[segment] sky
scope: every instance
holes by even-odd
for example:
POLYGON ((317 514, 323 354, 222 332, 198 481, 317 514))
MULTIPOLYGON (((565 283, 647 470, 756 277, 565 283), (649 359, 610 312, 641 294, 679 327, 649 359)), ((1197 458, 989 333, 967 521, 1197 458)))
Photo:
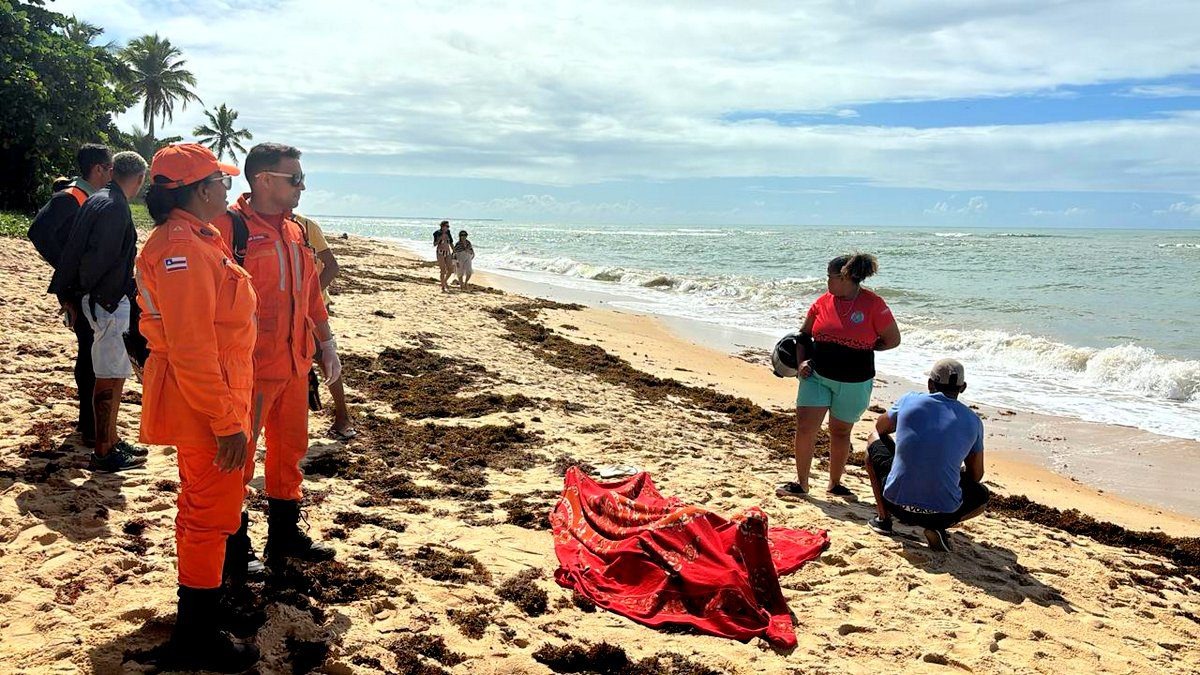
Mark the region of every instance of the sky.
MULTIPOLYGON (((1200 3, 1037 0, 703 2, 698 0, 574 2, 292 0, 222 1, 57 0, 50 8, 97 24, 117 43, 154 31, 182 49, 205 106, 230 105, 256 139, 299 146, 308 178, 300 209, 313 214, 503 219, 518 222, 911 226, 938 228, 1081 227, 1200 228, 1200 30, 1200 3)), ((189 105, 161 130, 191 140, 203 106, 189 105)), ((139 108, 117 119, 122 129, 142 124, 139 108)))

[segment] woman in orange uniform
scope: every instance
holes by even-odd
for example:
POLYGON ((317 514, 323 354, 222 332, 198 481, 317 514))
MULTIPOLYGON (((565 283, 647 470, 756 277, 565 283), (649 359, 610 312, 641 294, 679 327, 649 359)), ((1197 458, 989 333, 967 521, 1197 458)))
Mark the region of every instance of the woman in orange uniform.
POLYGON ((217 629, 226 541, 238 529, 244 494, 242 475, 249 433, 257 298, 246 271, 232 261, 229 248, 210 222, 225 211, 232 176, 239 173, 236 167, 219 163, 211 151, 199 144, 181 144, 164 147, 153 157, 147 207, 156 224, 135 264, 141 314, 140 326, 151 351, 145 367, 140 441, 176 446, 180 479, 176 533, 178 564, 178 617, 168 650, 171 668, 239 672, 258 662, 256 647, 235 642, 217 629))

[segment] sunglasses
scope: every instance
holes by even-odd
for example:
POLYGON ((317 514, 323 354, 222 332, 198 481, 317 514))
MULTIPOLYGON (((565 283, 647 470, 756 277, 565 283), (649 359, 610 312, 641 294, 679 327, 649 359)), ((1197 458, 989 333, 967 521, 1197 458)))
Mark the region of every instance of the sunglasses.
POLYGON ((223 174, 220 176, 212 177, 205 180, 206 183, 215 182, 220 182, 226 190, 231 189, 233 183, 231 175, 223 174))
POLYGON ((305 179, 305 175, 303 172, 299 172, 292 174, 273 171, 265 170, 260 172, 261 173, 277 176, 286 177, 290 179, 289 182, 292 186, 297 187, 304 183, 305 179))

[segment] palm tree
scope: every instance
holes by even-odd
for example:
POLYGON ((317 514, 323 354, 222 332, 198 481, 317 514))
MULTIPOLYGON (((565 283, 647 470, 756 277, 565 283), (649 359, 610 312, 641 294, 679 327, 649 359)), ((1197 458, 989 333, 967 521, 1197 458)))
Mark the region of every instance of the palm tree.
POLYGON ((245 153, 247 151, 240 141, 248 141, 253 139, 252 133, 246 129, 235 130, 234 125, 238 117, 238 112, 223 103, 213 111, 205 110, 204 113, 208 120, 208 124, 198 126, 192 131, 201 143, 212 149, 219 159, 228 153, 232 161, 236 163, 237 159, 237 152, 245 153))
POLYGON ((73 41, 81 44, 90 46, 93 41, 104 33, 104 29, 85 20, 81 20, 74 16, 70 16, 65 18, 62 30, 64 36, 73 41))
POLYGON ((156 139, 152 136, 135 125, 130 132, 124 134, 124 144, 135 151, 149 162, 158 150, 167 145, 183 141, 181 136, 173 136, 160 139, 156 139))
POLYGON ((188 102, 201 100, 192 90, 197 84, 192 73, 184 68, 186 61, 181 58, 182 52, 168 41, 155 34, 142 36, 131 41, 122 51, 122 56, 131 69, 131 86, 135 93, 143 99, 143 118, 148 127, 148 135, 153 138, 156 116, 165 122, 172 121, 175 104, 180 103, 185 110, 188 102))

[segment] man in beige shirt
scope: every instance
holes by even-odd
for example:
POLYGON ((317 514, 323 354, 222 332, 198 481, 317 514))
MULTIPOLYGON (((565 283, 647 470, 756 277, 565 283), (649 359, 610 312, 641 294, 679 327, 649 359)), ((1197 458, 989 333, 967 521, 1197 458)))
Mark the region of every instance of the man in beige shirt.
MULTIPOLYGON (((326 306, 332 305, 327 288, 340 272, 340 268, 318 223, 311 219, 293 212, 293 219, 304 226, 309 245, 313 250, 320 267, 319 281, 326 306)), ((343 385, 343 377, 327 385, 334 402, 335 421, 327 434, 337 440, 347 441, 357 436, 348 414, 343 385)), ((320 359, 319 351, 314 357, 320 359)))

